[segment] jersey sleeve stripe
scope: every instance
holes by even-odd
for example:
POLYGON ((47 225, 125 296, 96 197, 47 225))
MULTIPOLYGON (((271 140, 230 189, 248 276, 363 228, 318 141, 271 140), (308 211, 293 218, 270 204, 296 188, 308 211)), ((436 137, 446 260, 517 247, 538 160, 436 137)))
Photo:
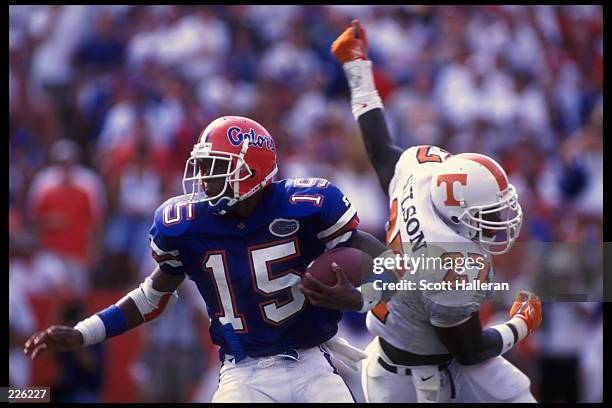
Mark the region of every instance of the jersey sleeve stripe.
POLYGON ((160 256, 168 255, 176 257, 179 255, 179 251, 177 250, 168 251, 164 251, 158 247, 155 243, 153 239, 150 239, 151 247, 156 254, 160 256))
POLYGON ((184 264, 180 261, 174 260, 165 260, 167 261, 158 262, 159 265, 168 265, 174 267, 182 267, 183 265, 184 264))
POLYGON ((333 249, 335 247, 339 244, 346 241, 351 237, 352 233, 352 231, 348 231, 332 240, 325 243, 326 248, 329 250, 333 249))
POLYGON ((326 243, 337 238, 338 237, 348 232, 357 228, 359 224, 359 218, 357 214, 355 214, 349 222, 345 224, 342 228, 331 235, 325 238, 320 240, 321 242, 326 243))
POLYGON ((321 240, 322 239, 327 238, 338 231, 348 223, 349 223, 356 214, 356 210, 352 205, 340 218, 335 224, 317 234, 317 238, 321 240))
POLYGON ((169 260, 174 260, 179 261, 181 260, 177 257, 170 255, 163 255, 161 256, 152 251, 152 255, 156 262, 157 260, 158 264, 159 262, 163 262, 169 260))
POLYGON ((147 322, 152 320, 159 316, 165 309, 169 300, 171 299, 172 293, 168 293, 163 295, 160 300, 159 303, 158 307, 153 310, 147 314, 144 315, 144 318, 147 322))

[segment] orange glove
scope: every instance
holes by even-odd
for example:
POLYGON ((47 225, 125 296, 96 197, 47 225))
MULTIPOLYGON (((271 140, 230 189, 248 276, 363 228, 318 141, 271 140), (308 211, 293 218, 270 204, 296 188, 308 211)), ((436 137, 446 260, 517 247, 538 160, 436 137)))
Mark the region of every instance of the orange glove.
POLYGON ((517 296, 510 310, 509 315, 511 319, 516 316, 522 318, 525 322, 528 328, 528 333, 530 334, 538 328, 542 321, 541 301, 539 297, 532 292, 524 291, 520 291, 517 296))
POLYGON ((342 64, 359 59, 363 60, 367 60, 367 49, 368 45, 365 31, 359 20, 354 19, 351 23, 351 27, 347 28, 331 45, 331 54, 342 64))

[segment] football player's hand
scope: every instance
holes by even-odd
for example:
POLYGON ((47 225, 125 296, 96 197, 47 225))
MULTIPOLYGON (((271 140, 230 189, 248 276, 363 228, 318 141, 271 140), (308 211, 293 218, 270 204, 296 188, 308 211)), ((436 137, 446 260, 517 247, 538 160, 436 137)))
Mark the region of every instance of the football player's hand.
POLYGON ((336 277, 336 284, 333 286, 328 286, 322 283, 307 272, 302 279, 302 284, 299 285, 299 289, 306 295, 310 303, 315 306, 331 309, 346 310, 360 310, 362 305, 362 295, 352 284, 342 269, 334 262, 330 266, 336 277))
POLYGON ((68 351, 81 347, 83 340, 81 333, 77 330, 71 327, 54 325, 45 330, 34 333, 25 343, 24 354, 33 360, 36 356, 38 354, 43 351, 68 351))
POLYGON ((533 333, 540 325, 542 321, 541 301, 539 297, 532 292, 524 291, 520 291, 517 296, 510 310, 509 314, 510 318, 517 316, 523 319, 527 325, 529 334, 533 333))
POLYGON ((353 20, 351 23, 351 27, 347 28, 331 45, 331 54, 342 64, 355 60, 367 60, 367 51, 368 45, 365 31, 359 20, 353 20))

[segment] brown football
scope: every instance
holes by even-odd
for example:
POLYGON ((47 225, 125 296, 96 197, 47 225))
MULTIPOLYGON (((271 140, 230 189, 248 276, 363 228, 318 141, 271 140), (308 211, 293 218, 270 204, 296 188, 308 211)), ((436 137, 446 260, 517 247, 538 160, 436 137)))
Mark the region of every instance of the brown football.
POLYGON ((358 249, 349 247, 340 247, 324 252, 310 264, 307 270, 315 278, 324 284, 332 287, 336 282, 336 275, 331 269, 331 263, 334 262, 341 267, 354 286, 359 286, 365 277, 372 273, 373 259, 369 254, 358 249))

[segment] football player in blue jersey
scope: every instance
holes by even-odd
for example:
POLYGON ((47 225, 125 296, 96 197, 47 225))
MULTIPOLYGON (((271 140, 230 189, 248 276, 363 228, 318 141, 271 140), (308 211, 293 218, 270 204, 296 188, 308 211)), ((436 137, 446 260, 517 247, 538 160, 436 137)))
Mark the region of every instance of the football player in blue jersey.
MULTIPOLYGON (((213 402, 353 402, 352 395, 332 364, 334 358, 354 367, 366 355, 335 336, 342 310, 366 311, 391 293, 356 290, 339 266, 331 264, 337 278, 334 299, 323 304, 305 296, 309 287, 326 288, 305 272, 309 264, 326 250, 341 246, 351 246, 365 251, 375 257, 387 252, 387 248, 372 236, 357 229, 359 220, 355 209, 341 191, 325 179, 315 178, 272 181, 277 171, 276 147, 273 138, 258 122, 242 117, 228 116, 215 119, 201 134, 186 163, 183 181, 184 194, 166 201, 156 210, 150 232, 151 249, 158 267, 142 284, 113 305, 78 323, 75 327, 53 326, 32 335, 26 343, 24 352, 33 358, 41 351, 63 351, 94 344, 159 318, 178 298, 176 290, 186 276, 193 280, 207 305, 210 318, 210 336, 219 349, 222 365, 218 389, 213 397, 213 402)), ((391 281, 396 279, 392 270, 374 277, 391 281)))

